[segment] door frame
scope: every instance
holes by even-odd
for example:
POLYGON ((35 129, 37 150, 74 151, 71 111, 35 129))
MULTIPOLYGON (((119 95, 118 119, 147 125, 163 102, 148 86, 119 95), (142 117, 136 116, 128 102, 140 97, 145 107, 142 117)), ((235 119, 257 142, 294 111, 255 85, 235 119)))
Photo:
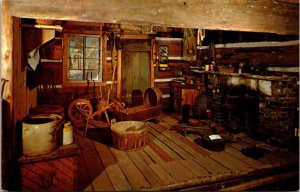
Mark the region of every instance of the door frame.
MULTIPOLYGON (((147 40, 147 39, 151 41, 150 44, 151 47, 150 48, 151 51, 150 56, 150 85, 152 89, 154 86, 154 64, 156 59, 153 53, 154 53, 153 50, 155 47, 153 46, 155 41, 155 35, 147 34, 125 34, 121 36, 121 39, 128 39, 143 40, 147 40)), ((120 75, 121 77, 121 74, 120 75)))

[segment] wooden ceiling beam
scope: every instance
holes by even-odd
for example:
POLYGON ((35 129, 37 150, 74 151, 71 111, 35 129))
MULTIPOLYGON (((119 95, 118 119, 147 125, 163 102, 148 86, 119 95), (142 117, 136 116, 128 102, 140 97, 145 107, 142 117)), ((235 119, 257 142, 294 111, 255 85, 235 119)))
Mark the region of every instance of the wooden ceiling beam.
POLYGON ((126 1, 120 0, 90 0, 86 1, 78 0, 49 0, 45 1, 35 0, 8 0, 9 15, 24 18, 53 19, 60 20, 83 21, 107 23, 145 24, 149 24, 157 26, 164 26, 186 28, 198 28, 216 30, 227 30, 244 31, 261 32, 283 34, 299 34, 299 4, 289 2, 295 2, 292 0, 261 0, 257 1, 251 0, 166 0, 142 0, 144 1, 130 0, 126 1))

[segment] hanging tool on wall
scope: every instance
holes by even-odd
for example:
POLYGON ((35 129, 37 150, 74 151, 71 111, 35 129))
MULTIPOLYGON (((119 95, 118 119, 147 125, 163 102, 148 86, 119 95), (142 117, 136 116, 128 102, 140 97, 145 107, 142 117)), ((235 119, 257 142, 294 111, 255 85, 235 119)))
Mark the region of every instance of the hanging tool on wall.
POLYGON ((195 30, 193 29, 184 29, 183 42, 183 56, 184 60, 189 61, 196 61, 197 46, 197 42, 195 30))
POLYGON ((1 98, 3 99, 4 90, 6 82, 8 82, 8 80, 4 78, 1 78, 2 85, 1 92, 1 98))
POLYGON ((197 45, 198 47, 199 45, 200 49, 197 48, 197 55, 196 53, 197 57, 196 55, 197 62, 197 66, 201 67, 201 65, 205 65, 205 62, 204 64, 201 58, 202 58, 201 54, 202 56, 202 52, 203 50, 201 48, 203 46, 203 42, 205 37, 205 29, 201 29, 199 28, 197 32, 197 45))
POLYGON ((155 68, 155 74, 157 74, 159 69, 158 56, 158 44, 156 40, 153 40, 152 45, 152 54, 153 64, 155 68))
POLYGON ((208 54, 209 58, 209 63, 212 63, 210 62, 215 61, 215 46, 213 42, 211 42, 209 46, 209 54, 208 52, 209 56, 208 54))
POLYGON ((202 47, 202 43, 205 37, 205 29, 198 29, 197 34, 197 45, 201 47, 202 47))
POLYGON ((117 65, 117 60, 118 60, 116 47, 115 38, 115 33, 113 36, 114 41, 113 43, 112 58, 113 74, 112 73, 111 86, 109 88, 107 98, 107 106, 109 103, 110 93, 114 85, 115 79, 115 73, 117 65))

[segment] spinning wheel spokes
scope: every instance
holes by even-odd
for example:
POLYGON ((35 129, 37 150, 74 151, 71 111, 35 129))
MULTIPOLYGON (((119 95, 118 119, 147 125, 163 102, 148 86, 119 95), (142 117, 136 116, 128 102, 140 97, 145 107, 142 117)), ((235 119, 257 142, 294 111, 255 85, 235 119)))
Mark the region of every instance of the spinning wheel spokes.
POLYGON ((71 121, 72 121, 75 123, 83 123, 86 117, 92 114, 93 110, 91 103, 90 104, 89 100, 83 99, 76 99, 78 100, 74 100, 69 106, 68 111, 68 115, 71 121))

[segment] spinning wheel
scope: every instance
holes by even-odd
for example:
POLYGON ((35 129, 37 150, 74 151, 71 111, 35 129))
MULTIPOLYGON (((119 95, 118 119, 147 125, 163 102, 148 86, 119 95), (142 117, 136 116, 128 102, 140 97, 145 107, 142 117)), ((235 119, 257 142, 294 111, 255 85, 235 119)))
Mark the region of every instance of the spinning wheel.
POLYGON ((68 115, 70 120, 75 124, 81 125, 85 124, 85 130, 84 135, 86 135, 88 127, 89 124, 93 124, 95 123, 103 125, 110 125, 110 120, 107 113, 107 110, 114 111, 119 111, 120 109, 124 109, 125 106, 124 103, 121 103, 114 99, 110 99, 109 104, 106 100, 102 100, 98 101, 97 110, 93 113, 93 108, 89 100, 85 99, 77 99, 72 102, 71 103, 68 108, 68 115), (95 120, 94 118, 95 116, 99 116, 103 113, 105 115, 106 121, 107 122, 105 122, 101 120, 95 120))
POLYGON ((85 122, 86 117, 91 115, 93 113, 93 109, 91 104, 89 100, 85 99, 77 99, 72 102, 71 103, 68 108, 68 116, 70 120, 76 124, 81 124, 85 122))

